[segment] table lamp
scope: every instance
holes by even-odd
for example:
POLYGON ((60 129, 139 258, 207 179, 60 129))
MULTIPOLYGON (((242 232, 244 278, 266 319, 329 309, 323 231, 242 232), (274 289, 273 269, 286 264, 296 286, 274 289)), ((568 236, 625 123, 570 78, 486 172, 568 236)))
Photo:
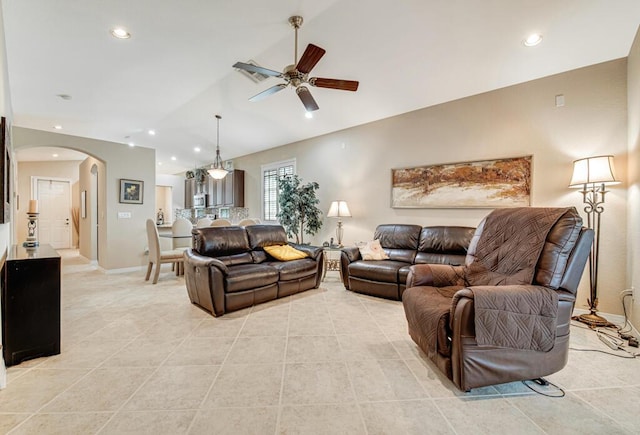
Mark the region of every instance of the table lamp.
POLYGON ((600 231, 600 220, 604 207, 606 190, 605 186, 621 183, 615 176, 613 161, 613 156, 606 155, 585 158, 574 161, 572 177, 569 188, 582 188, 581 192, 583 196, 584 210, 587 216, 587 227, 594 230, 594 241, 592 245, 589 260, 590 292, 590 297, 588 301, 590 308, 590 313, 577 316, 577 320, 592 327, 609 325, 609 323, 605 318, 597 314, 598 301, 597 297, 598 263, 600 231))
POLYGON ((343 230, 342 223, 342 217, 352 217, 348 207, 346 201, 339 200, 331 202, 330 208, 327 214, 327 217, 334 217, 338 218, 338 222, 336 232, 337 243, 339 247, 342 247, 343 230))

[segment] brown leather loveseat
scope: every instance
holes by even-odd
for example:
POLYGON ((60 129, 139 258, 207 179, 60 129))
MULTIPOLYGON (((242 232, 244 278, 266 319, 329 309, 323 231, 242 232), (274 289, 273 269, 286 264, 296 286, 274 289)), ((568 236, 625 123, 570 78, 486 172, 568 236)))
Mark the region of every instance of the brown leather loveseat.
POLYGON ((191 302, 216 316, 314 288, 319 287, 324 256, 322 248, 288 243, 284 227, 277 225, 254 225, 243 227, 238 226, 197 228, 193 230, 193 248, 185 251, 184 257, 185 279, 187 289, 191 302), (265 251, 264 247, 289 245, 307 254, 306 258, 280 262, 265 251))
POLYGON ((457 265, 463 264, 467 253, 467 249, 476 228, 455 226, 435 226, 425 227, 407 224, 386 224, 377 226, 373 239, 378 241, 389 258, 384 260, 363 260, 358 247, 343 248, 341 255, 341 278, 346 289, 360 293, 396 300, 401 300, 410 266, 414 264, 432 263, 457 265))

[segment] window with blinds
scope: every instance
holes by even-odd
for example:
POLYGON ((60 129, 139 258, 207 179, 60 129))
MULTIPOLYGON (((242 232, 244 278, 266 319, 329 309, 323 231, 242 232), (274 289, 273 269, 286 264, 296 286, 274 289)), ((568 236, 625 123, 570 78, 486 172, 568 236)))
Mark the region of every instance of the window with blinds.
POLYGON ((263 215, 262 219, 265 221, 277 221, 278 203, 278 193, 279 195, 278 182, 279 178, 285 175, 295 175, 295 159, 274 163, 262 166, 262 181, 263 203, 263 215))

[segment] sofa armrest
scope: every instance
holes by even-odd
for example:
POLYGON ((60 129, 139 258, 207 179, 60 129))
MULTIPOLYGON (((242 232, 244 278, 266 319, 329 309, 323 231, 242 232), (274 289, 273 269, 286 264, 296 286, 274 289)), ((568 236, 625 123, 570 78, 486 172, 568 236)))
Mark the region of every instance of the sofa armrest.
POLYGON ((201 255, 190 249, 186 249, 184 255, 185 261, 188 262, 195 267, 208 267, 213 266, 220 270, 224 275, 228 275, 228 268, 223 262, 216 258, 201 255))
POLYGON ((341 249, 340 258, 340 268, 341 278, 344 286, 347 291, 350 287, 349 280, 349 273, 348 269, 349 265, 355 261, 361 260, 359 248, 355 247, 345 247, 341 249))
POLYGON ((315 246, 298 244, 294 243, 289 243, 292 247, 300 251, 305 253, 312 259, 318 261, 320 255, 324 250, 320 247, 315 246))
POLYGON ((443 264, 417 264, 411 266, 407 279, 406 286, 408 288, 416 286, 433 286, 437 287, 454 286, 465 286, 464 273, 464 266, 455 266, 443 264))
POLYGON ((359 248, 355 247, 345 247, 341 249, 341 261, 343 257, 346 260, 347 264, 361 259, 359 248))

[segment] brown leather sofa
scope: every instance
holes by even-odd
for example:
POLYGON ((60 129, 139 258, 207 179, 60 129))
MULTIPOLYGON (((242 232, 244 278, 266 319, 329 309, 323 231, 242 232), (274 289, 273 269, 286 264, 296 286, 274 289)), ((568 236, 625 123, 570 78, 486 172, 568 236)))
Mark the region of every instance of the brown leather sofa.
POLYGON ((423 227, 418 225, 400 224, 384 224, 377 227, 374 235, 390 259, 384 260, 363 260, 357 247, 343 248, 341 255, 341 278, 346 289, 360 293, 396 300, 401 300, 407 277, 411 264, 434 263, 459 265, 464 263, 467 248, 476 228, 455 226, 437 226, 423 227))
POLYGON ((288 243, 284 227, 277 225, 254 225, 244 227, 236 226, 199 228, 192 230, 194 248, 185 250, 184 257, 185 281, 191 302, 202 308, 215 316, 318 287, 320 283, 324 256, 322 248, 288 243), (288 261, 280 261, 267 254, 263 248, 267 246, 288 244, 308 254, 307 258, 288 261))
POLYGON ((410 335, 431 361, 461 390, 468 391, 473 388, 521 380, 536 379, 558 371, 565 366, 568 356, 570 324, 576 293, 593 242, 593 231, 582 227, 582 221, 575 208, 545 209, 529 207, 494 211, 480 223, 469 249, 465 264, 461 266, 429 265, 416 265, 411 268, 403 298, 403 303, 410 335))

